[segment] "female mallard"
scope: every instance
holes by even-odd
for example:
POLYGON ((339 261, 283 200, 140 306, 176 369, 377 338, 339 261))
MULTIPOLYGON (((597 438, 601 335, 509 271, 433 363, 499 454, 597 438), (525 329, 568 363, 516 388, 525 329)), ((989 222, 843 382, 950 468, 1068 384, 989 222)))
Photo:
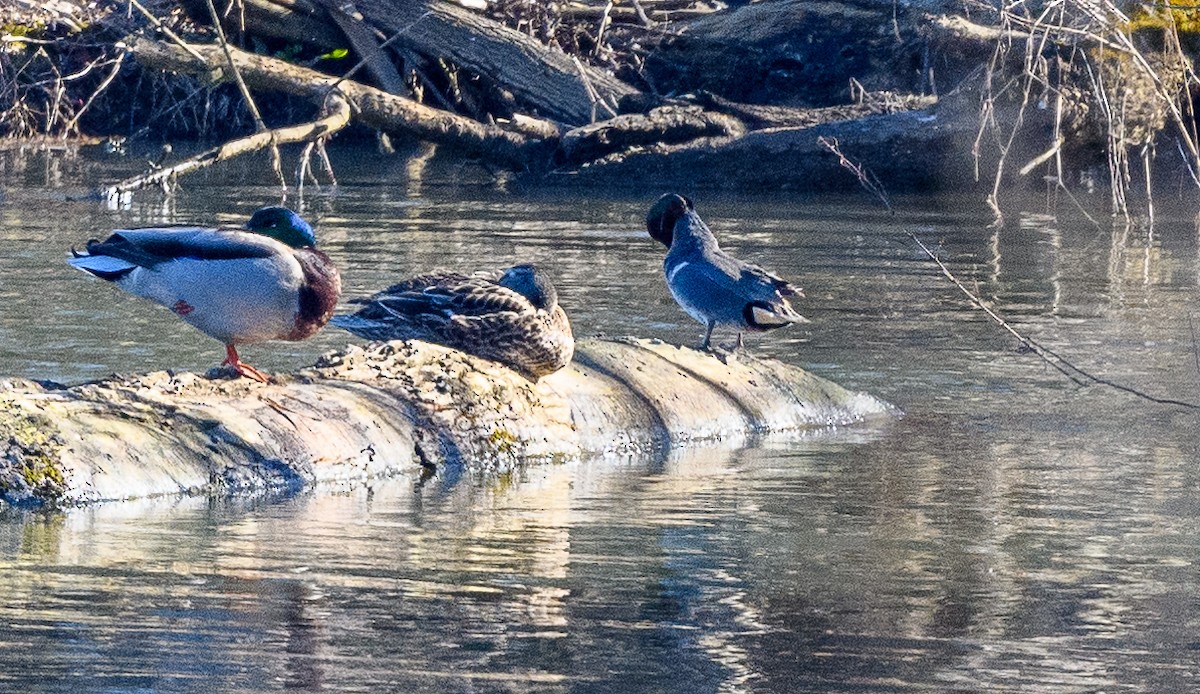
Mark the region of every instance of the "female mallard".
POLYGON ((804 297, 801 289, 755 265, 737 259, 720 249, 716 238, 695 211, 691 200, 676 194, 665 194, 653 205, 645 220, 651 237, 669 247, 663 266, 668 288, 681 307, 696 320, 707 327, 701 349, 709 349, 712 332, 716 324, 737 328, 737 348, 742 348, 742 331, 764 331, 808 321, 791 307, 786 297, 804 297))
POLYGON ((568 318, 557 300, 557 294, 547 274, 532 264, 521 264, 510 268, 497 279, 446 272, 425 274, 397 284, 366 299, 356 300, 366 305, 355 314, 334 316, 331 323, 361 337, 373 340, 413 339, 440 344, 507 365, 532 381, 558 370, 569 362, 573 354, 574 342, 568 318))
POLYGON ((279 339, 299 342, 313 335, 329 321, 340 292, 340 276, 327 255, 315 249, 315 236, 311 226, 288 208, 270 206, 256 211, 243 230, 234 230, 188 227, 117 230, 104 241, 89 240, 85 255, 72 250, 71 265, 114 284, 126 291, 168 307, 186 322, 227 345, 225 362, 242 375, 266 383, 267 375, 240 360, 235 345, 279 339))

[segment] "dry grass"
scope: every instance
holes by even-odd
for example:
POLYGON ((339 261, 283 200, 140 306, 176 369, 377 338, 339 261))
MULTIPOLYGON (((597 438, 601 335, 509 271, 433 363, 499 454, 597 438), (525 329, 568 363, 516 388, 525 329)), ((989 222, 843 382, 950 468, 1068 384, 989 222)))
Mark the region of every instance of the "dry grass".
POLYGON ((999 197, 1017 144, 1038 112, 1050 113, 1050 135, 1044 151, 1020 167, 1022 176, 1038 169, 1059 190, 1070 196, 1071 162, 1063 155, 1070 150, 1103 150, 1110 185, 1112 214, 1126 220, 1137 218, 1153 219, 1154 162, 1161 147, 1181 156, 1196 185, 1200 188, 1200 152, 1193 95, 1200 85, 1183 38, 1200 27, 1192 17, 1197 11, 1182 12, 1160 3, 1141 5, 1129 15, 1111 0, 1060 0, 1038 4, 1019 2, 1007 4, 998 16, 1003 38, 998 41, 986 76, 976 154, 990 141, 1000 153, 989 202, 1000 224, 1003 219, 999 197), (998 118, 999 103, 1019 103, 1015 118, 998 118))

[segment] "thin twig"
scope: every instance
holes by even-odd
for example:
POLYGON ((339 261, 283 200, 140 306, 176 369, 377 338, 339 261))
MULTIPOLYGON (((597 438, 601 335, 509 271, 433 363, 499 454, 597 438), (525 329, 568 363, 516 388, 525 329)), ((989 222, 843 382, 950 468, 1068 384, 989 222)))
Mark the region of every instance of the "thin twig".
POLYGON ((112 69, 109 73, 92 93, 88 99, 74 115, 64 128, 63 133, 63 138, 67 137, 70 132, 77 129, 78 122, 82 116, 94 102, 99 95, 107 89, 117 76, 125 58, 128 54, 127 51, 122 51, 115 60, 112 69))
POLYGON ((1064 182, 1060 176, 1055 176, 1054 179, 1055 184, 1059 190, 1066 194, 1068 198, 1076 207, 1081 214, 1093 225, 1098 229, 1102 229, 1101 223, 1092 216, 1064 182))
MULTIPOLYGON (((378 45, 379 50, 385 49, 408 32, 424 19, 432 15, 432 11, 427 11, 419 16, 408 25, 400 29, 378 45)), ((368 58, 360 58, 359 62, 357 63, 347 71, 335 82, 331 85, 330 90, 331 91, 339 86, 341 82, 349 79, 370 62, 368 58)))
POLYGON ((605 100, 601 98, 598 91, 594 88, 583 64, 576 56, 570 56, 576 68, 578 74, 592 105, 591 114, 591 122, 596 122, 597 113, 599 107, 603 107, 609 113, 609 117, 614 117, 618 114, 605 100))
POLYGON ((985 312, 990 318, 1013 336, 1026 348, 1036 354, 1046 362, 1078 385, 1085 385, 1084 381, 1075 376, 1056 360, 1050 357, 1048 352, 1019 332, 1003 319, 980 298, 963 284, 949 269, 938 256, 921 241, 913 232, 909 231, 907 235, 914 241, 929 258, 935 262, 943 274, 979 308, 985 312))
POLYGON ((336 92, 327 100, 326 111, 319 119, 310 123, 280 128, 273 131, 256 133, 247 137, 230 141, 184 161, 159 170, 123 181, 104 190, 105 197, 111 199, 132 191, 155 185, 161 185, 165 188, 178 176, 247 153, 264 149, 272 142, 293 143, 310 141, 324 137, 345 127, 351 120, 351 108, 347 100, 336 92))
POLYGON ((338 185, 333 166, 328 154, 326 143, 329 139, 328 135, 319 138, 315 141, 317 153, 322 163, 323 168, 328 176, 331 185, 336 187, 338 185))
POLYGON ((631 3, 639 20, 644 28, 653 27, 654 23, 647 15, 640 1, 641 0, 631 0, 631 3))
MULTIPOLYGON (((1017 340, 1028 351, 1032 352, 1049 365, 1077 385, 1084 386, 1090 383, 1104 385, 1152 402, 1200 410, 1200 405, 1174 399, 1158 397, 1094 374, 1078 366, 1058 353, 1016 330, 976 294, 966 287, 931 249, 911 230, 907 234, 939 268, 944 276, 948 279, 976 306, 1017 340)), ((877 179, 872 181, 863 174, 865 168, 860 164, 850 161, 838 150, 836 141, 829 142, 820 137, 820 142, 838 156, 842 165, 857 176, 864 188, 873 193, 894 214, 885 191, 877 179)))
POLYGON ((1193 315, 1189 312, 1188 316, 1189 328, 1191 333, 1193 352, 1197 373, 1200 373, 1200 346, 1197 342, 1197 337, 1193 319, 1193 315))
POLYGON ((1151 402, 1200 410, 1200 405, 1184 401, 1154 396, 1137 389, 1094 374, 1078 366, 1053 350, 1026 336, 1015 329, 981 299, 967 288, 949 269, 937 255, 910 230, 907 234, 938 267, 945 276, 976 306, 982 310, 994 321, 1020 342, 1024 348, 1036 355, 1076 384, 1082 386, 1092 383, 1107 386, 1151 402))
POLYGON ((146 17, 157 29, 198 60, 204 61, 203 56, 180 37, 176 34, 152 13, 144 7, 136 0, 128 0, 130 4, 146 17))
POLYGON ((610 19, 614 4, 613 0, 607 0, 599 24, 592 53, 594 56, 599 54, 603 45, 604 34, 610 23, 610 19))
POLYGON ((246 84, 235 62, 225 34, 221 24, 221 19, 212 0, 206 0, 207 5, 220 43, 235 81, 252 115, 258 133, 268 133, 270 137, 270 147, 273 169, 282 188, 286 191, 287 183, 282 170, 282 160, 274 134, 266 125, 249 89, 246 84))
POLYGON ((855 175, 861 185, 868 191, 876 196, 891 214, 895 214, 886 191, 879 180, 871 171, 860 164, 852 161, 841 152, 837 139, 819 136, 817 142, 838 157, 840 166, 855 175))

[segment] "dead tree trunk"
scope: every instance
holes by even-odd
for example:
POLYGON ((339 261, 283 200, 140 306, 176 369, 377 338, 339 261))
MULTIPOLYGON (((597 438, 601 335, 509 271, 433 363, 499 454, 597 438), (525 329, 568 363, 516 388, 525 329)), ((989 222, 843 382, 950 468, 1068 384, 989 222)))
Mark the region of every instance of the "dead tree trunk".
MULTIPOLYGON (((442 59, 493 83, 540 116, 576 126, 615 115, 618 99, 637 90, 604 72, 587 65, 516 30, 452 4, 438 0, 357 0, 353 5, 362 22, 377 38, 393 47, 409 51, 435 64, 442 59)), ((324 0, 245 0, 245 32, 297 41, 329 50, 347 41, 338 26, 349 19, 348 15, 333 20, 332 13, 341 10, 329 8, 324 0)), ((242 17, 232 15, 229 20, 231 31, 242 17)), ((206 15, 195 13, 198 20, 206 15)))
POLYGON ((25 381, 0 381, 0 467, 0 504, 79 503, 170 494, 242 491, 330 481, 356 481, 451 465, 469 466, 473 471, 508 471, 525 460, 570 458, 609 451, 655 450, 675 442, 715 439, 740 442, 759 434, 837 426, 893 412, 889 405, 777 361, 744 356, 726 363, 710 353, 644 340, 600 341, 581 341, 574 364, 533 384, 504 366, 443 347, 419 342, 390 342, 327 356, 317 366, 262 384, 245 379, 215 380, 191 374, 156 373, 65 388, 25 381))

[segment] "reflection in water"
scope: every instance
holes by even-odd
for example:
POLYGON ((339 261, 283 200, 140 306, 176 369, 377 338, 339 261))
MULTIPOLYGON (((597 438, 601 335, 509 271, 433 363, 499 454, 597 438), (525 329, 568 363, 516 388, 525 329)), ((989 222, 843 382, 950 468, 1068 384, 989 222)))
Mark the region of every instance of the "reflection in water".
MULTIPOLYGON (((1106 229, 1037 212, 1000 231, 955 199, 900 201, 900 208, 924 210, 900 222, 852 200, 733 199, 715 195, 696 201, 726 246, 802 282, 811 324, 751 345, 900 404, 908 416, 881 428, 857 427, 739 450, 710 447, 679 450, 662 459, 620 458, 537 466, 501 478, 462 473, 418 485, 410 477, 350 490, 320 490, 272 499, 134 502, 53 514, 0 511, 0 691, 630 691, 729 692, 998 691, 1025 692, 1194 691, 1200 683, 1195 666, 1200 556, 1200 437, 1194 412, 1151 405, 1110 390, 1077 387, 1035 361, 974 311, 906 239, 910 227, 939 248, 952 269, 1022 330, 1091 370, 1165 397, 1199 399, 1189 316, 1200 279, 1200 242, 1194 220, 1161 216, 1156 230, 1106 229)), ((322 243, 342 266, 350 299, 431 267, 482 269, 529 259, 550 266, 579 333, 638 334, 691 343, 696 329, 661 286, 661 257, 639 226, 645 204, 662 190, 603 198, 568 190, 498 192, 489 175, 431 160, 385 163, 334 151, 340 185, 291 201, 317 222, 322 243)), ((237 222, 279 193, 272 183, 223 173, 198 176, 170 203, 142 194, 120 211, 62 194, 94 171, 80 159, 0 161, 6 196, 1 204, 0 373, 73 381, 123 370, 208 367, 213 347, 162 312, 78 276, 62 263, 66 248, 114 227, 187 221, 237 222)), ((273 368, 295 367, 353 339, 328 330, 309 343, 263 345, 251 357, 273 368)))

